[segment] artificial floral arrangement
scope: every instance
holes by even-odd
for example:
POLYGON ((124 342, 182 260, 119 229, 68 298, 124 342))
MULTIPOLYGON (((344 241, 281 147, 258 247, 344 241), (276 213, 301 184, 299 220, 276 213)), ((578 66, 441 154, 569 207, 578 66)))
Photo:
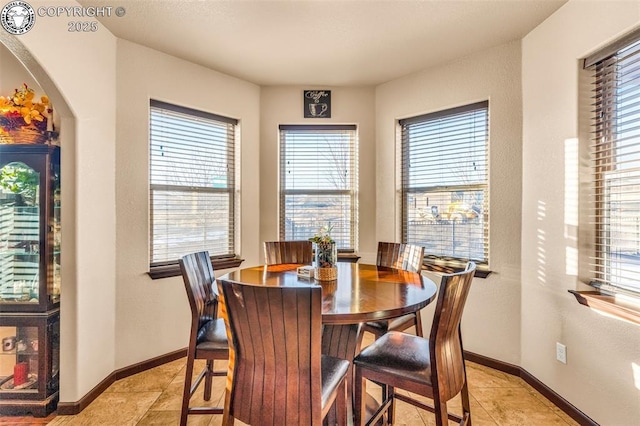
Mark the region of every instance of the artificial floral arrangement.
POLYGON ((46 139, 46 131, 51 129, 51 123, 47 123, 52 112, 49 100, 47 96, 42 96, 39 102, 34 102, 35 91, 23 83, 23 87, 16 89, 14 94, 8 97, 0 96, 0 136, 14 134, 21 131, 29 131, 41 134, 46 139))
POLYGON ((328 225, 323 225, 318 231, 312 238, 309 238, 309 241, 316 243, 333 243, 335 242, 330 235, 330 233, 334 226, 328 225))

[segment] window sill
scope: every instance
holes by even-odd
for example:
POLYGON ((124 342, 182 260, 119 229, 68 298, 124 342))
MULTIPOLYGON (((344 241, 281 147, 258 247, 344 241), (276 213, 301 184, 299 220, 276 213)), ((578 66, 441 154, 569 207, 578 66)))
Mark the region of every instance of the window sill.
POLYGON ((567 290, 574 295, 579 303, 590 308, 595 311, 616 318, 625 320, 640 326, 640 300, 627 296, 609 294, 601 292, 597 290, 587 291, 583 291, 567 290))
MULTIPOLYGON (((152 280, 170 277, 181 276, 180 264, 176 263, 171 265, 155 266, 151 267, 148 273, 152 280)), ((217 271, 224 269, 239 267, 244 260, 238 257, 230 257, 228 258, 215 258, 211 259, 214 270, 217 271)))

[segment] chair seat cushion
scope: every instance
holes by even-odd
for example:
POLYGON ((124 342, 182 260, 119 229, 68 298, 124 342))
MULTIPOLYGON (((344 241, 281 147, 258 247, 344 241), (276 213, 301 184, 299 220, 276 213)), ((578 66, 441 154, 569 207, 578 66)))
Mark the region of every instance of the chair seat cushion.
POLYGON ((213 352, 228 351, 228 343, 224 320, 222 317, 205 322, 198 331, 196 347, 196 358, 206 358, 208 352, 213 352))
POLYGON ((363 349, 353 362, 356 367, 362 367, 383 374, 388 374, 394 377, 422 385, 431 386, 431 369, 429 345, 429 341, 424 338, 404 333, 391 331, 376 340, 369 346, 363 349))
POLYGON ((322 391, 322 407, 325 407, 340 382, 345 376, 349 367, 349 362, 343 359, 338 358, 326 355, 321 355, 321 369, 322 391))

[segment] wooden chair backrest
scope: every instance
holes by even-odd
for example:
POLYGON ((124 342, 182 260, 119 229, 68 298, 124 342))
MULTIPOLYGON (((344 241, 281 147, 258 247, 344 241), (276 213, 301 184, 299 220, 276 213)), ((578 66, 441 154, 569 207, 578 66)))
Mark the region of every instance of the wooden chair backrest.
MULTIPOLYGON (((185 255, 179 261, 184 283, 190 306, 192 315, 192 334, 196 333, 205 322, 217 318, 218 300, 218 292, 215 275, 208 251, 203 251, 185 255)), ((196 339, 192 339, 194 343, 196 339)))
POLYGON ((383 266, 414 272, 421 272, 424 255, 424 247, 411 244, 384 242, 378 242, 377 260, 376 265, 383 266))
POLYGON ((276 241, 264 242, 264 248, 265 262, 267 265, 286 264, 311 264, 313 260, 312 243, 313 242, 301 240, 303 241, 276 241))
POLYGON ((221 292, 222 310, 227 326, 230 344, 230 356, 227 388, 230 392, 227 403, 229 415, 247 424, 260 425, 318 425, 322 424, 321 337, 322 328, 321 307, 321 286, 299 287, 267 287, 242 284, 221 280, 219 284, 221 292))
POLYGON ((465 270, 457 273, 445 275, 442 277, 429 340, 432 371, 432 381, 434 388, 434 394, 440 394, 444 401, 451 399, 461 391, 465 378, 463 350, 460 329, 460 324, 465 304, 475 272, 476 266, 474 262, 468 262, 465 270))

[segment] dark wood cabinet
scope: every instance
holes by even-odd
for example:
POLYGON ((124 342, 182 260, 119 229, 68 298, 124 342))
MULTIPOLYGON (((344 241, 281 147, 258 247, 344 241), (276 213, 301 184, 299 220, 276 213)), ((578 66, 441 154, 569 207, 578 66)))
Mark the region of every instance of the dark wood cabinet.
POLYGON ((59 396, 59 367, 60 317, 58 309, 45 313, 40 313, 31 315, 15 314, 0 314, 0 338, 2 342, 0 353, 0 415, 29 414, 39 417, 44 417, 55 410, 59 396))
POLYGON ((56 408, 58 397, 59 369, 60 292, 61 288, 60 271, 61 242, 60 235, 60 148, 56 146, 35 144, 0 145, 0 339, 2 343, 0 350, 0 414, 32 414, 36 416, 45 416, 56 408))

